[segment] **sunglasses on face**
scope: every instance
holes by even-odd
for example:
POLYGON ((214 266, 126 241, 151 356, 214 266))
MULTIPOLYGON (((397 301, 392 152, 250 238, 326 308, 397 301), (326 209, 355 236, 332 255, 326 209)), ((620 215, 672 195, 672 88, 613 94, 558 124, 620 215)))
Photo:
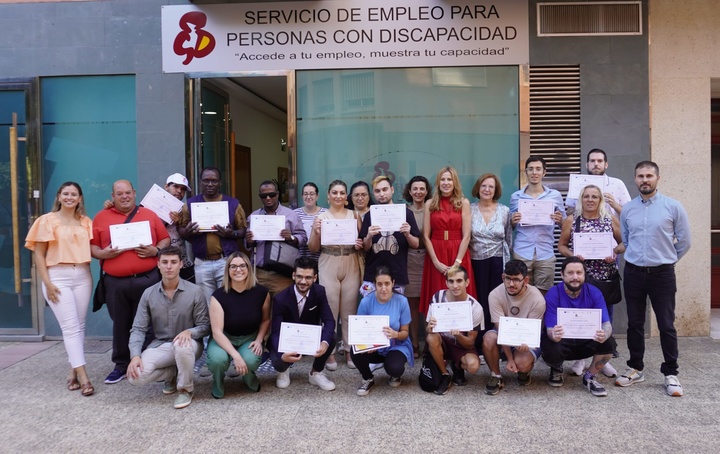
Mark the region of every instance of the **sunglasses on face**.
POLYGON ((259 194, 260 199, 273 198, 275 197, 279 194, 276 192, 270 192, 272 193, 259 194))

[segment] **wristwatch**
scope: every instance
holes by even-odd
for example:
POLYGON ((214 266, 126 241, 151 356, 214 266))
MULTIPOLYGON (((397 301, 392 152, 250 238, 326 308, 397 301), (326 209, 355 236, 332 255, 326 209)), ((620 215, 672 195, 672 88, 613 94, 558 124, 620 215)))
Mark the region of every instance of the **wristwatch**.
POLYGON ((290 241, 293 242, 296 240, 296 237, 293 235, 290 236, 290 241))

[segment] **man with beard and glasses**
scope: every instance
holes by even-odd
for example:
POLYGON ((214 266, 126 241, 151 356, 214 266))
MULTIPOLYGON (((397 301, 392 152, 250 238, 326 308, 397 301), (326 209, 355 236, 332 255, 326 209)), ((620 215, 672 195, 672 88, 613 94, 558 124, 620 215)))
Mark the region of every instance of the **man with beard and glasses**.
POLYGON ((661 366, 661 372, 665 377, 664 382, 667 394, 671 396, 683 396, 683 389, 678 379, 678 356, 677 333, 674 325, 676 284, 675 265, 688 251, 691 245, 690 226, 686 211, 678 201, 659 193, 656 186, 660 178, 658 165, 650 161, 642 161, 635 166, 635 182, 641 194, 624 207, 621 218, 622 240, 626 247, 624 277, 624 289, 628 315, 627 341, 630 357, 627 363, 629 369, 616 379, 615 385, 624 387, 644 380, 644 329, 648 296, 656 317, 664 360, 661 366))
POLYGON ((500 317, 510 317, 542 320, 545 310, 546 304, 542 293, 536 287, 529 285, 528 268, 522 260, 509 260, 505 266, 503 276, 503 284, 495 288, 489 295, 489 306, 494 329, 488 330, 483 337, 483 355, 491 373, 485 392, 489 395, 496 395, 504 386, 499 363, 501 358, 507 360, 506 370, 517 373, 518 384, 522 386, 529 385, 531 381, 530 373, 541 354, 540 348, 530 348, 526 343, 516 347, 498 344, 498 332, 500 317))
POLYGON ((546 336, 541 336, 541 344, 543 359, 551 368, 548 382, 550 386, 559 387, 564 383, 562 365, 564 360, 580 359, 593 356, 590 366, 583 376, 582 383, 594 396, 602 397, 607 395, 607 390, 594 378, 611 357, 616 342, 612 336, 612 328, 604 299, 599 289, 592 285, 585 285, 585 265, 580 257, 570 256, 563 261, 561 268, 562 282, 550 289, 546 295, 546 307, 545 318, 546 336), (601 328, 595 332, 593 339, 568 338, 563 326, 558 323, 558 311, 564 309, 601 309, 601 328))
MULTIPOLYGON (((619 218, 623 206, 631 200, 627 187, 622 180, 608 176, 606 173, 608 166, 607 155, 603 149, 595 148, 588 152, 586 166, 589 175, 593 175, 604 176, 605 183, 600 187, 611 214, 619 218)), ((577 204, 577 199, 567 197, 566 204, 568 214, 572 214, 577 204)))

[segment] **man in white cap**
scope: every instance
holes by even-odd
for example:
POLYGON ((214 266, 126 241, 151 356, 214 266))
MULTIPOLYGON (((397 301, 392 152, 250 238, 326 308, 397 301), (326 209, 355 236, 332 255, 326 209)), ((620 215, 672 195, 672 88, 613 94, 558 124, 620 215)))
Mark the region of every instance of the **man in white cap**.
MULTIPOLYGON (((178 231, 177 224, 181 217, 181 213, 169 213, 174 224, 166 225, 166 227, 171 239, 170 245, 178 247, 181 252, 181 257, 182 267, 180 271, 180 277, 191 282, 195 282, 193 259, 188 256, 185 240, 181 237, 178 231)), ((192 192, 187 178, 183 175, 179 173, 174 173, 167 178, 164 189, 177 199, 182 201, 187 192, 192 192)))

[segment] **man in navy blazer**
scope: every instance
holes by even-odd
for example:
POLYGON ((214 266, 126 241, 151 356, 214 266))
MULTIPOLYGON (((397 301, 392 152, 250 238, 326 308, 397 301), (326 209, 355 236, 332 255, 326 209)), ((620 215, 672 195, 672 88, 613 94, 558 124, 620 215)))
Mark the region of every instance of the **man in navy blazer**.
POLYGON ((318 350, 314 355, 315 359, 308 379, 309 383, 327 391, 335 390, 335 384, 324 375, 323 371, 327 360, 335 347, 335 322, 327 300, 325 289, 320 285, 315 283, 317 279, 317 261, 307 257, 300 257, 295 262, 292 276, 295 284, 276 294, 273 300, 271 346, 270 356, 273 367, 279 372, 276 382, 277 388, 287 388, 290 383, 290 376, 289 369, 292 364, 301 360, 302 356, 299 352, 286 352, 282 353, 278 351, 281 326, 283 322, 299 324, 316 325, 322 325, 321 342, 318 350))

